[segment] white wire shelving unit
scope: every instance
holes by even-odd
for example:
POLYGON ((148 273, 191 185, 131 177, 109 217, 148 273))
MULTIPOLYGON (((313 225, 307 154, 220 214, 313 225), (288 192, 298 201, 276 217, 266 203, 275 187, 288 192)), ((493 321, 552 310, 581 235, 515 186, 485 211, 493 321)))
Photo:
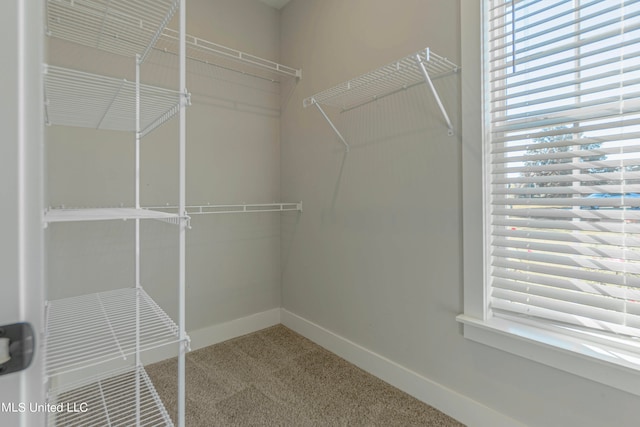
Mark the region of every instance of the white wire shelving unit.
POLYGON ((339 109, 344 112, 402 91, 423 83, 427 84, 435 99, 442 114, 450 135, 454 135, 453 125, 433 84, 433 80, 459 72, 459 66, 427 48, 362 75, 354 78, 318 93, 303 100, 304 108, 315 105, 344 145, 346 150, 350 148, 345 139, 323 109, 322 105, 339 109))
POLYGON ((185 420, 185 353, 190 346, 185 327, 185 299, 186 231, 190 226, 190 214, 302 211, 302 203, 289 203, 186 206, 186 108, 191 102, 186 87, 186 65, 188 60, 276 82, 301 78, 301 70, 290 67, 186 34, 185 0, 47 0, 46 32, 48 36, 135 59, 136 78, 132 81, 49 65, 44 67, 45 111, 47 124, 133 132, 135 136, 135 206, 112 208, 48 208, 44 214, 44 226, 63 222, 125 220, 135 220, 135 287, 106 293, 86 295, 47 303, 46 369, 49 376, 59 375, 118 359, 131 359, 134 368, 126 372, 114 372, 60 389, 50 390, 50 403, 71 402, 75 399, 91 399, 90 412, 77 414, 77 419, 58 414, 49 417, 49 425, 173 425, 141 364, 140 352, 175 343, 179 344, 178 367, 177 425, 183 427, 185 420), (140 220, 162 220, 178 226, 178 317, 175 324, 143 290, 140 278, 140 220), (140 140, 175 116, 179 118, 179 192, 177 205, 160 207, 156 210, 140 207, 140 140), (177 56, 179 72, 177 91, 141 84, 140 69, 154 51, 177 56), (178 11, 178 31, 166 27, 171 21, 173 25, 178 11))
POLYGON ((137 352, 177 343, 179 339, 178 327, 144 290, 132 288, 123 289, 49 301, 46 308, 46 342, 47 352, 45 362, 45 370, 50 376, 63 374, 113 360, 120 359, 125 360, 137 352))
POLYGON ((185 353, 190 348, 185 326, 185 265, 186 233, 190 218, 185 214, 186 164, 186 107, 190 104, 186 84, 186 24, 185 0, 47 0, 46 34, 50 36, 130 58, 135 66, 135 82, 48 65, 43 70, 45 111, 48 124, 132 132, 135 145, 133 186, 135 206, 125 208, 47 209, 44 214, 44 225, 66 222, 114 220, 133 220, 135 224, 135 276, 132 281, 133 287, 45 302, 45 371, 49 379, 72 372, 81 373, 86 369, 117 360, 125 360, 129 366, 127 371, 112 372, 99 378, 91 377, 60 389, 49 389, 49 403, 89 402, 86 412, 49 415, 48 425, 173 425, 142 366, 140 352, 178 344, 178 368, 177 425, 183 427, 185 422, 185 353), (140 207, 140 143, 142 138, 175 116, 179 118, 178 157, 178 204, 176 213, 151 211, 140 207), (178 225, 178 273, 177 284, 178 318, 174 322, 142 288, 140 276, 140 221, 146 219, 160 220, 178 225), (178 75, 177 90, 170 90, 142 84, 140 76, 142 66, 176 13, 179 30, 177 34, 178 75))
POLYGON ((99 378, 94 378, 89 381, 77 382, 63 388, 51 390, 49 394, 51 405, 60 405, 69 411, 48 413, 47 425, 52 427, 57 425, 72 426, 103 426, 107 427, 118 426, 173 426, 173 422, 164 407, 148 375, 142 366, 135 367, 109 372, 99 378))

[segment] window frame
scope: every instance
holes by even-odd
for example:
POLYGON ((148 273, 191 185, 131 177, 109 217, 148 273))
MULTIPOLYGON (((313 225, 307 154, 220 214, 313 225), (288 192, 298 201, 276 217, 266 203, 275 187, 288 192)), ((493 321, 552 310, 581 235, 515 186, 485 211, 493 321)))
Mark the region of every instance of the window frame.
POLYGON ((486 46, 485 33, 487 0, 476 2, 461 2, 462 108, 462 153, 463 241, 464 313, 456 317, 463 326, 464 338, 540 363, 640 396, 640 354, 584 334, 572 334, 567 330, 551 327, 535 320, 500 318, 491 317, 488 306, 489 274, 487 267, 489 248, 485 218, 489 214, 485 196, 489 188, 484 178, 484 168, 487 154, 484 149, 487 136, 485 122, 487 101, 484 95, 488 84, 485 80, 485 58, 486 46))

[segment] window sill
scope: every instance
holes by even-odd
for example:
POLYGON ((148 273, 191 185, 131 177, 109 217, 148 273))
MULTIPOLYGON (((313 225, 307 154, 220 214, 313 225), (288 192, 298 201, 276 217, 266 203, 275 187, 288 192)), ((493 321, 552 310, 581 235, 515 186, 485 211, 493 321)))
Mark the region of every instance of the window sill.
POLYGON ((498 318, 493 318, 485 321, 462 314, 457 316, 457 320, 464 324, 464 336, 468 339, 583 377, 635 395, 640 396, 640 352, 627 350, 583 337, 571 336, 523 321, 514 321, 498 318))

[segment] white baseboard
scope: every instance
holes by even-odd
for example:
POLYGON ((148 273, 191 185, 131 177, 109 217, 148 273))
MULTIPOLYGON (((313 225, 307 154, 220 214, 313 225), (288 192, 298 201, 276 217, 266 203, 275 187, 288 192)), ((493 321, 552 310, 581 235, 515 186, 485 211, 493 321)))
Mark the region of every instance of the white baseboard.
POLYGON ((471 427, 517 427, 523 424, 450 389, 365 348, 293 313, 282 308, 280 318, 282 324, 366 371, 471 427))
MULTIPOLYGON (((192 351, 212 345, 234 338, 254 332, 279 324, 281 312, 281 308, 275 308, 269 310, 200 329, 187 332, 191 340, 191 349, 192 351)), ((145 365, 158 362, 164 360, 177 356, 177 346, 171 345, 144 352, 142 358, 145 365)))
POLYGON ((275 308, 263 312, 257 313, 241 318, 193 331, 189 333, 191 340, 191 349, 196 350, 202 348, 263 329, 280 324, 281 322, 281 308, 275 308))

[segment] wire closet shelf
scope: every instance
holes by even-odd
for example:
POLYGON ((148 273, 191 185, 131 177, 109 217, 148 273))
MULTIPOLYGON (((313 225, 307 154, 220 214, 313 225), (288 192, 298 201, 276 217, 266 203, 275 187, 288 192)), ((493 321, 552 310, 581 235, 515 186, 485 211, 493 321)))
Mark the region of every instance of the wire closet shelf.
MULTIPOLYGON (((46 65, 44 72, 45 104, 45 116, 47 124, 124 131, 136 132, 136 83, 128 81, 60 67, 46 65)), ((140 115, 141 136, 145 136, 174 116, 180 109, 181 92, 140 84, 140 115)))
POLYGON ((67 373, 117 359, 125 359, 139 351, 144 351, 179 342, 178 327, 160 307, 141 288, 126 288, 117 290, 50 301, 47 304, 45 337, 47 352, 45 362, 46 373, 51 376, 67 373))
MULTIPOLYGON (((179 47, 179 32, 167 27, 179 4, 179 0, 47 0, 47 34, 52 37, 62 39, 109 52, 129 57, 140 54, 140 62, 144 62, 154 49, 159 51, 178 55, 179 47), (161 10, 169 10, 164 15, 161 10)), ((301 78, 301 70, 187 34, 186 39, 186 57, 191 60, 278 82, 284 78, 301 78)))
POLYGON ((176 213, 171 213, 148 209, 124 208, 83 208, 73 209, 62 208, 58 209, 49 209, 45 211, 45 226, 51 223, 115 220, 150 219, 158 220, 176 225, 180 225, 181 221, 189 221, 189 216, 181 216, 176 213))
POLYGON ((422 50, 374 70, 329 88, 303 100, 303 107, 316 106, 348 149, 348 145, 340 133, 321 107, 323 105, 347 111, 426 82, 437 101, 440 110, 444 117, 450 135, 453 135, 453 126, 436 90, 432 81, 436 79, 456 73, 460 70, 458 65, 426 48, 422 50))
POLYGON ((53 389, 50 393, 50 405, 61 406, 65 411, 48 413, 47 426, 59 425, 72 426, 102 426, 109 427, 117 425, 158 426, 170 426, 174 425, 163 405, 148 375, 142 366, 138 366, 109 372, 100 378, 72 384, 61 389, 53 389))
POLYGON ((94 48, 129 57, 134 57, 140 53, 140 63, 144 61, 178 8, 181 0, 47 0, 47 34, 52 37, 63 39, 94 48))
POLYGON ((456 64, 428 49, 425 49, 379 68, 325 90, 305 99, 302 104, 306 107, 316 103, 346 110, 354 108, 397 92, 425 82, 425 77, 421 70, 420 63, 425 66, 431 80, 452 74, 457 72, 459 68, 456 64))

